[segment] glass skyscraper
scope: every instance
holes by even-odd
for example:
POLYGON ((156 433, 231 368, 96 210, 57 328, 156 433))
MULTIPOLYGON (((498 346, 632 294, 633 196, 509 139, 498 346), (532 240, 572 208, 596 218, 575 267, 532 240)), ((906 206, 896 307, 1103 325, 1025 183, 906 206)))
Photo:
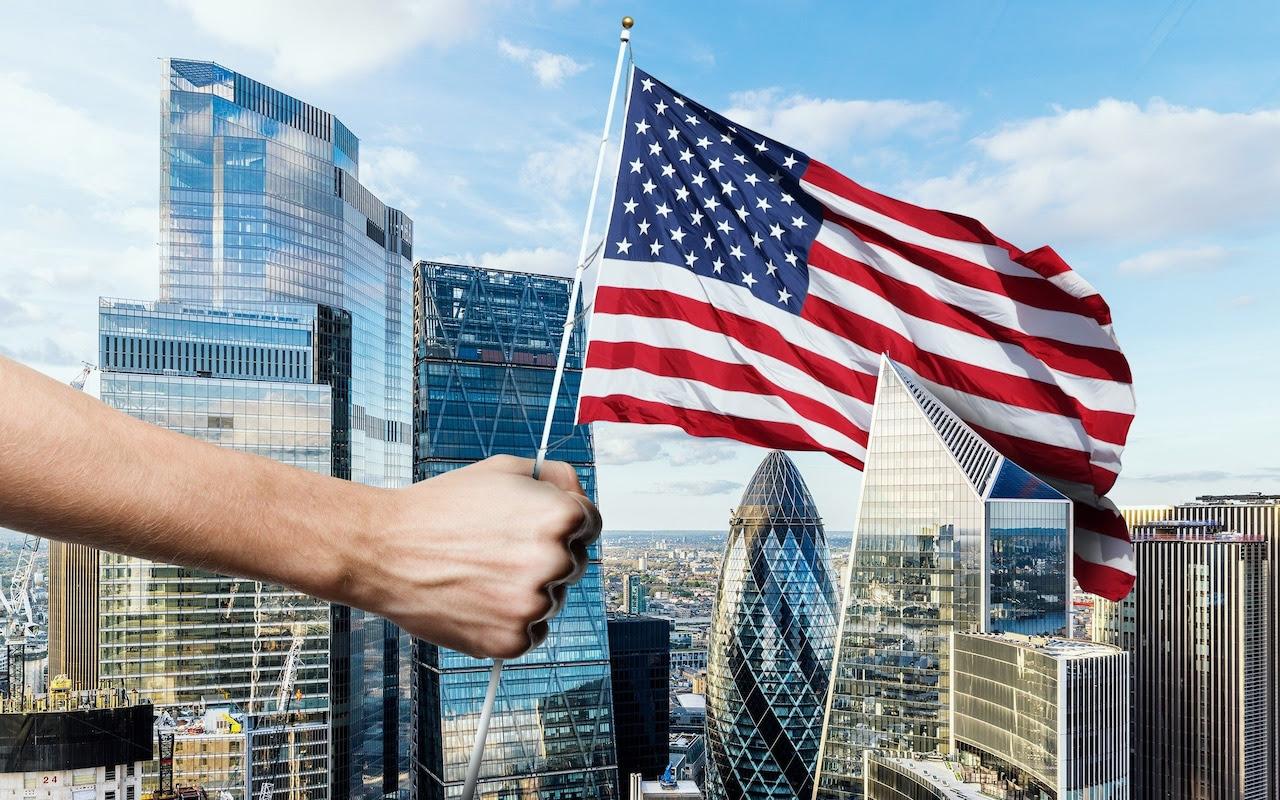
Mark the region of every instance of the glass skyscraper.
MULTIPOLYGON (((533 457, 540 439, 564 323, 569 309, 570 282, 565 279, 419 261, 414 272, 415 387, 416 423, 415 480, 422 480, 500 453, 533 457)), ((584 578, 569 590, 565 607, 552 623, 547 641, 538 649, 505 664, 476 797, 557 800, 618 797, 609 656, 598 543, 589 548, 590 563, 584 578)), ((423 800, 460 796, 491 663, 420 641, 415 643, 414 791, 423 800)), ((583 354, 581 330, 573 335, 551 438, 551 458, 572 463, 588 496, 595 500, 594 450, 589 427, 573 425, 583 354)))
POLYGON ((827 696, 839 604, 824 528, 808 489, 791 459, 778 450, 765 457, 747 486, 731 521, 709 634, 706 711, 707 755, 706 793, 709 800, 778 800, 810 796, 817 759, 824 702, 827 696))
MULTIPOLYGON (((133 689, 158 706, 199 706, 207 702, 226 702, 246 713, 252 757, 242 751, 210 764, 199 764, 199 771, 174 777, 243 800, 265 781, 279 782, 279 762, 294 761, 294 782, 309 795, 324 797, 330 781, 330 617, 328 604, 276 586, 101 551, 97 565, 99 678, 112 687, 133 689), (300 639, 300 662, 288 730, 275 710, 284 664, 296 636, 300 639)), ((101 399, 107 404, 145 421, 219 445, 250 452, 322 474, 331 474, 333 387, 315 381, 314 365, 323 361, 316 332, 321 309, 315 305, 289 304, 211 307, 105 299, 100 302, 101 399)))
MULTIPOLYGON (((160 303, 103 302, 102 323, 103 400, 130 413, 197 436, 347 479, 385 488, 407 486, 412 480, 412 222, 359 185, 359 140, 333 115, 214 63, 171 59, 163 64, 161 130, 160 303)), ((104 554, 101 563, 102 677, 151 685, 158 701, 232 697, 256 714, 255 686, 272 679, 296 636, 304 640, 298 711, 323 728, 304 735, 297 724, 289 735, 308 797, 407 797, 409 700, 408 637, 380 618, 343 607, 323 605, 275 588, 104 554), (136 648, 146 644, 157 655, 139 660, 136 648)), ((278 737, 268 736, 267 753, 278 753, 278 737)))
POLYGON ((885 358, 878 383, 857 527, 853 543, 831 688, 826 708, 815 798, 861 798, 863 751, 869 748, 919 752, 946 752, 949 734, 949 637, 953 631, 1059 634, 1067 625, 1070 598, 1071 506, 1067 499, 992 448, 899 366, 885 358))

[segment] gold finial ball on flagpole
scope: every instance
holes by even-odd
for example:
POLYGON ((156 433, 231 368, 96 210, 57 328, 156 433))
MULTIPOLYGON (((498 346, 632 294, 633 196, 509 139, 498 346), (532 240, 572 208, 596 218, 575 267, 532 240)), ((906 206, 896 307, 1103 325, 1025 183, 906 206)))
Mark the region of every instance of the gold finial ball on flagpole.
POLYGON ((632 28, 634 24, 634 19, 630 16, 623 16, 621 23, 623 28, 628 30, 632 28))

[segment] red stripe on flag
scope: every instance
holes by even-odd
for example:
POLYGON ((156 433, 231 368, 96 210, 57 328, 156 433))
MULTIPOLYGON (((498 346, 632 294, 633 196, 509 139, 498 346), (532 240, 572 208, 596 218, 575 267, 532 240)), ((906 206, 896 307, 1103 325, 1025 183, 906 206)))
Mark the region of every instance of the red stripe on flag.
POLYGON ((632 342, 620 343, 597 341, 592 344, 586 368, 612 368, 620 365, 658 376, 696 380, 727 391, 777 397, 800 416, 839 432, 865 447, 868 437, 868 432, 835 408, 802 394, 784 388, 750 365, 730 364, 682 349, 667 348, 632 342))
POLYGON ((1110 310, 1100 296, 1095 294, 1083 298, 1072 295, 1040 276, 1019 276, 1003 274, 953 255, 897 239, 885 231, 825 208, 823 216, 823 223, 842 227, 860 239, 889 251, 914 264, 950 281, 994 294, 1007 296, 1016 302, 1048 311, 1072 313, 1087 317, 1101 325, 1111 324, 1110 310))
MULTIPOLYGON (((804 175, 803 180, 846 198, 860 205, 931 235, 971 243, 997 246, 1007 251, 1016 263, 1022 263, 1021 258, 1027 254, 996 236, 977 220, 960 214, 928 209, 883 195, 863 187, 825 164, 811 160, 804 175)), ((1034 265, 1021 264, 1045 277, 1070 272, 1070 267, 1054 254, 1052 258, 1039 253, 1034 265)))
MULTIPOLYGON (((837 253, 815 241, 810 253, 810 264, 820 268, 878 295, 910 315, 979 337, 1016 345, 1053 368, 1070 374, 1107 380, 1132 381, 1127 362, 1119 351, 1073 344, 1029 335, 1024 332, 996 324, 969 311, 941 302, 914 286, 886 275, 837 253)), ((803 317, 810 319, 807 302, 803 317)))
POLYGON ((1111 488, 1117 477, 1117 473, 1092 463, 1088 454, 1082 451, 1031 440, 991 430, 966 420, 967 424, 998 451, 1029 472, 1051 476, 1056 479, 1084 484, 1092 487, 1097 494, 1102 495, 1111 488))
POLYGON ((863 462, 846 453, 833 452, 820 446, 799 426, 785 423, 764 422, 641 400, 627 395, 606 395, 599 397, 582 397, 580 403, 580 416, 585 420, 674 425, 695 436, 713 438, 726 438, 766 448, 806 451, 818 450, 828 452, 839 460, 859 470, 864 468, 863 462))
MULTIPOLYGON (((753 350, 780 360, 806 372, 825 385, 837 388, 841 392, 870 403, 874 398, 876 375, 852 369, 846 364, 807 350, 802 350, 773 325, 732 313, 700 301, 667 291, 635 291, 600 285, 593 308, 596 313, 630 315, 656 319, 674 319, 746 344, 753 350)), ((588 360, 596 345, 594 341, 588 351, 588 360)))
POLYGON ((1075 578, 1087 591, 1113 601, 1119 602, 1129 594, 1135 582, 1134 575, 1103 564, 1097 564, 1087 561, 1077 554, 1073 558, 1075 578))
POLYGON ((896 361, 908 366, 922 378, 978 397, 1038 411, 1080 419, 1085 429, 1092 437, 1102 441, 1119 444, 1124 442, 1133 419, 1131 414, 1090 409, 1056 385, 992 370, 922 349, 909 339, 873 321, 860 317, 817 297, 810 297, 806 304, 806 315, 816 324, 829 328, 841 328, 850 340, 868 350, 887 354, 896 361))

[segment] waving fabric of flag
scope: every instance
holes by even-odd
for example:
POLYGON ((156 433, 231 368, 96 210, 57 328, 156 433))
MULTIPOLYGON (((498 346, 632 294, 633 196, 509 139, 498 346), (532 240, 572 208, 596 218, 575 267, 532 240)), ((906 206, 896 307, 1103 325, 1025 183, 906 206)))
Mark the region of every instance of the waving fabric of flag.
POLYGON ((1120 471, 1120 456, 1135 409, 1130 371, 1111 330, 1109 310, 1102 298, 1048 247, 1024 253, 964 216, 920 208, 871 191, 791 147, 736 125, 638 70, 633 70, 618 178, 594 307, 580 395, 579 420, 671 424, 697 436, 724 437, 771 448, 823 451, 862 469, 881 354, 888 354, 1001 452, 1075 500, 1075 575, 1085 590, 1113 599, 1123 598, 1133 583, 1132 551, 1124 521, 1105 497, 1120 471))

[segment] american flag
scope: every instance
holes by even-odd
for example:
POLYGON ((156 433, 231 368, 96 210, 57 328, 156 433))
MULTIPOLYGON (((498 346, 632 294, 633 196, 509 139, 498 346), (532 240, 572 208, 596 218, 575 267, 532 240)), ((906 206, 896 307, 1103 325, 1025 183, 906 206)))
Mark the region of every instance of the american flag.
POLYGON ((1048 247, 1024 253, 967 217, 918 207, 872 192, 791 147, 739 126, 634 68, 617 183, 594 306, 579 404, 579 420, 670 424, 697 436, 724 437, 771 448, 825 451, 861 470, 864 461, 881 353, 897 362, 1002 453, 1062 491, 1075 502, 1075 575, 1085 590, 1116 600, 1127 594, 1133 583, 1132 551, 1125 523, 1105 495, 1115 481, 1134 406, 1130 369, 1112 333, 1109 309, 1101 297, 1048 247))

